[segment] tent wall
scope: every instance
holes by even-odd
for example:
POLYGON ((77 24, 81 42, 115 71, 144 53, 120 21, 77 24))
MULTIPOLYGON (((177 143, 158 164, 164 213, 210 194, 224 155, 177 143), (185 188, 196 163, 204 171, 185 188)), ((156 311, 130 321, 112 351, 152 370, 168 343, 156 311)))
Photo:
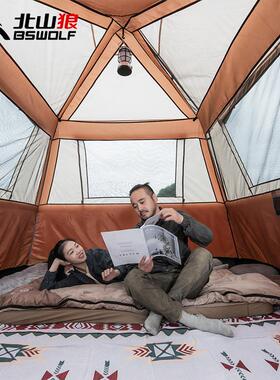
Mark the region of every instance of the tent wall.
POLYGON ((0 248, 0 268, 3 269, 20 266, 27 264, 32 245, 33 233, 37 210, 37 206, 22 203, 0 200, 0 239, 1 243, 0 248))
POLYGON ((229 202, 226 202, 226 206, 238 254, 238 257, 255 259, 260 261, 270 263, 280 268, 280 259, 279 255, 280 249, 280 243, 279 239, 280 233, 280 229, 279 216, 276 215, 273 205, 271 193, 270 193, 229 202))
MULTIPOLYGON (((130 228, 137 224, 137 217, 130 205, 44 205, 39 207, 38 215, 36 223, 32 248, 32 253, 28 263, 31 264, 46 260, 48 253, 58 240, 67 237, 76 239, 82 243, 86 247, 105 247, 100 232, 105 231, 130 228)), ((228 222, 226 210, 224 204, 214 203, 209 204, 167 205, 189 213, 203 223, 207 224, 213 231, 216 239, 210 244, 209 248, 214 256, 219 256, 236 257, 236 252, 228 222)))

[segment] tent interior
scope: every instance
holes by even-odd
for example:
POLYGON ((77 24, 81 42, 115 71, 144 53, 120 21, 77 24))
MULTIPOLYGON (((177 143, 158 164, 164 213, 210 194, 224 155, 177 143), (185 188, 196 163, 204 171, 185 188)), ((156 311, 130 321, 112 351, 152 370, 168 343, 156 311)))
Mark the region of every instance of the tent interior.
MULTIPOLYGON (((101 232, 133 228, 139 220, 130 204, 129 191, 135 184, 149 182, 163 207, 172 207, 186 212, 212 229, 214 237, 209 249, 214 257, 233 262, 263 263, 276 270, 280 267, 280 57, 280 0, 91 0, 9 0, 1 7, 0 34, 0 272, 2 284, 15 283, 13 276, 22 273, 26 284, 16 293, 23 297, 32 292, 26 283, 28 270, 45 264, 50 250, 58 240, 70 237, 87 248, 96 247, 105 248, 101 232), (118 75, 120 48, 131 53, 132 75, 118 75)), ((37 298, 28 310, 13 300, 7 307, 7 314, 0 312, 0 370, 2 378, 13 379, 20 373, 24 378, 61 379, 169 379, 176 374, 176 379, 185 379, 186 373, 196 379, 233 379, 237 378, 276 379, 280 360, 279 341, 280 306, 280 302, 279 285, 267 279, 273 288, 275 298, 270 303, 262 298, 259 305, 239 302, 247 309, 242 315, 235 311, 232 315, 245 317, 226 320, 235 330, 235 339, 165 323, 157 337, 148 336, 142 325, 144 314, 129 303, 130 311, 110 311, 106 302, 96 310, 93 318, 73 300, 72 289, 60 289, 61 293, 50 292, 54 298, 54 307, 38 307, 37 298), (66 315, 60 307, 68 296, 71 302, 66 315)), ((215 306, 215 318, 229 318, 235 302, 225 301, 222 315, 215 306)), ((256 284, 249 295, 255 296, 256 284)), ((0 294, 0 304, 7 299, 0 294)))
POLYGON ((279 213, 280 162, 279 149, 279 79, 279 1, 229 0, 225 7, 222 0, 140 1, 54 1, 10 0, 1 11, 1 29, 10 37, 6 40, 1 32, 0 117, 1 150, 0 161, 0 263, 1 269, 14 268, 44 261, 56 241, 67 236, 82 242, 86 247, 105 247, 99 232, 133 227, 137 221, 128 199, 129 189, 137 183, 150 182, 163 206, 167 204, 188 212, 213 230, 214 239, 209 248, 215 257, 252 259, 279 267, 280 232, 279 213), (132 53, 132 75, 118 76, 118 49, 126 45, 132 53))

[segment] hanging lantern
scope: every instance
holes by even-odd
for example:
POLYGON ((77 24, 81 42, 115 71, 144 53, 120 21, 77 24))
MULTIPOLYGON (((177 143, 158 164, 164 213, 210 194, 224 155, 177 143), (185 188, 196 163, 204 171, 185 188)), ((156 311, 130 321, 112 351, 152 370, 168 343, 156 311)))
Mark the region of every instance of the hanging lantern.
POLYGON ((117 71, 119 75, 126 76, 130 75, 132 72, 132 67, 131 63, 132 59, 132 54, 129 48, 123 45, 123 46, 120 47, 118 54, 118 61, 119 63, 117 71))

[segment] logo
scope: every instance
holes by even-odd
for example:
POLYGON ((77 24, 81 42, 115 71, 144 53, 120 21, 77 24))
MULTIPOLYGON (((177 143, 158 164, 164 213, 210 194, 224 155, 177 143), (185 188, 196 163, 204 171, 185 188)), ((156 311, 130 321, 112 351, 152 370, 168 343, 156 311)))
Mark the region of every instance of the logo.
POLYGON ((3 28, 2 27, 1 23, 0 26, 0 36, 4 38, 6 40, 10 40, 10 38, 3 28))
MULTIPOLYGON (((31 13, 22 13, 17 17, 15 17, 15 26, 13 26, 13 40, 69 40, 76 35, 78 20, 78 14, 71 14, 61 13, 57 16, 52 16, 47 13, 41 16, 31 15, 31 13)), ((0 23, 0 36, 6 40, 10 40, 10 37, 0 23)))

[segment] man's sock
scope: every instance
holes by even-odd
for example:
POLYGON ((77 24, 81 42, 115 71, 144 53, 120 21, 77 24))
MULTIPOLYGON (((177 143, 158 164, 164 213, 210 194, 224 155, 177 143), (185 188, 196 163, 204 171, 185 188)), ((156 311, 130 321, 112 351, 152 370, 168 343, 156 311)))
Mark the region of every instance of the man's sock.
POLYGON ((148 333, 153 334, 151 335, 156 335, 159 333, 162 316, 151 311, 148 316, 144 322, 144 326, 148 333))
POLYGON ((183 310, 180 318, 179 322, 189 327, 195 328, 200 330, 214 333, 224 335, 228 337, 233 337, 234 334, 230 326, 226 325, 222 321, 215 319, 206 318, 205 316, 201 315, 196 315, 187 313, 183 310))

